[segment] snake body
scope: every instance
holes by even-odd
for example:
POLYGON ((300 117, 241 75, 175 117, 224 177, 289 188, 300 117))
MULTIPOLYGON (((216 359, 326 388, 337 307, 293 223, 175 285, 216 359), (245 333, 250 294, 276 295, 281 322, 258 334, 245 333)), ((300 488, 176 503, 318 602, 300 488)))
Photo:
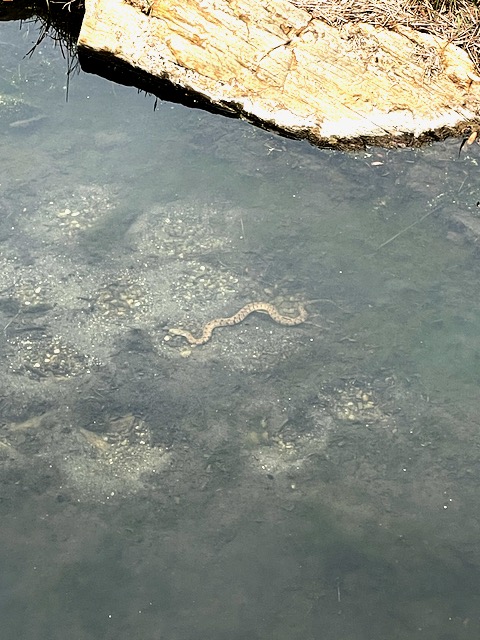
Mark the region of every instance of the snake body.
POLYGON ((209 341, 213 332, 216 328, 235 325, 240 323, 248 316, 254 312, 262 312, 266 313, 276 322, 283 325, 294 326, 303 323, 307 317, 307 310, 300 304, 298 316, 292 317, 280 314, 274 305, 266 302, 253 302, 244 306, 235 314, 229 317, 213 319, 204 325, 202 333, 199 337, 195 337, 190 331, 178 328, 170 328, 168 332, 172 335, 184 337, 191 345, 202 345, 209 341))

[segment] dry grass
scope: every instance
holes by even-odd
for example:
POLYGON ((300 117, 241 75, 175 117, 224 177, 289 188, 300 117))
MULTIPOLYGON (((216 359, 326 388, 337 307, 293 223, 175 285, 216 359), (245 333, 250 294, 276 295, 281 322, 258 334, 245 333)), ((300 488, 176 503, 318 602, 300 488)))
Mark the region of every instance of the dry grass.
POLYGON ((348 22, 364 22, 379 26, 394 29, 396 25, 405 25, 417 30, 437 35, 465 50, 480 73, 480 0, 290 0, 294 5, 304 9, 333 26, 339 27, 348 22))

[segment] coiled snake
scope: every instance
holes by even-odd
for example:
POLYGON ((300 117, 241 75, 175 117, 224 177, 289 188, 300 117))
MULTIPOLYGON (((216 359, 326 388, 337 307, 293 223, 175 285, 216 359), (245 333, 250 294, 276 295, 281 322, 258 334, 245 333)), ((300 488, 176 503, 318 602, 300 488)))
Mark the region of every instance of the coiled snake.
POLYGON ((266 313, 276 322, 283 325, 294 326, 303 323, 307 317, 307 312, 303 305, 299 305, 299 312, 297 316, 293 317, 281 315, 274 305, 266 302, 253 302, 246 305, 235 314, 229 317, 213 319, 204 325, 202 333, 199 337, 195 337, 190 331, 178 328, 170 328, 168 332, 172 335, 184 337, 191 345, 202 345, 209 341, 213 332, 216 328, 235 325, 240 323, 253 312, 262 312, 266 313))

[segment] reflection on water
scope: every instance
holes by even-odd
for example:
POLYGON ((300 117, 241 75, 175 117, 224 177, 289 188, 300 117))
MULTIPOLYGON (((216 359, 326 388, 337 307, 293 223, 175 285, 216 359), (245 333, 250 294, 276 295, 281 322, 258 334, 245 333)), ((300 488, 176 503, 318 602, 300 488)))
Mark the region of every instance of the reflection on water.
POLYGON ((479 629, 478 513, 480 332, 478 259, 473 224, 478 196, 477 146, 459 159, 456 141, 421 150, 368 150, 354 154, 320 150, 268 134, 250 125, 164 103, 154 112, 152 99, 84 74, 72 79, 68 104, 64 98, 64 63, 59 52, 45 43, 31 60, 22 60, 22 31, 3 23, 1 39, 1 158, 8 170, 0 181, 0 321, 3 328, 0 452, 2 459, 0 586, 2 624, 10 637, 33 638, 202 638, 276 639, 477 638, 479 629), (253 300, 273 303, 283 315, 296 315, 299 303, 306 306, 309 318, 298 326, 283 326, 260 314, 216 330, 208 343, 197 348, 168 330, 178 326, 198 334, 207 321, 231 315, 253 300))

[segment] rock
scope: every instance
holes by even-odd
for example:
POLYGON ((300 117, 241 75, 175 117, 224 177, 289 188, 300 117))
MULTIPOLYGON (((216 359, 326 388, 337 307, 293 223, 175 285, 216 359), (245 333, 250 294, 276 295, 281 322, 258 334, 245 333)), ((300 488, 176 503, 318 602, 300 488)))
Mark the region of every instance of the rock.
POLYGON ((390 146, 412 144, 460 133, 463 127, 479 125, 480 79, 466 52, 438 37, 400 26, 394 31, 362 23, 347 24, 340 29, 330 26, 285 0, 181 0, 86 0, 86 11, 78 43, 80 60, 83 68, 168 98, 238 116, 291 137, 304 138, 319 146, 357 146, 367 143, 385 144, 390 146))

